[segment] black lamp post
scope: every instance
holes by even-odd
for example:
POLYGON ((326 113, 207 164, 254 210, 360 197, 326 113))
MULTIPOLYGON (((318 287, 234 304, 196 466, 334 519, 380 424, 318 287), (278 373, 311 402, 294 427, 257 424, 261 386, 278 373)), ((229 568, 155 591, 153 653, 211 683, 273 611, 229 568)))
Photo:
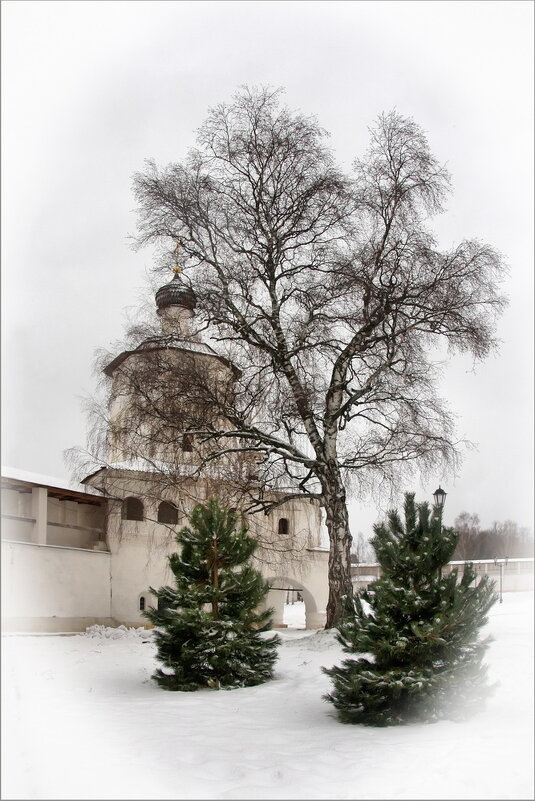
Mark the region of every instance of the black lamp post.
MULTIPOLYGON (((447 493, 439 486, 438 489, 433 493, 434 503, 434 508, 438 511, 440 516, 440 521, 442 518, 442 513, 444 506, 447 493)), ((442 568, 440 567, 438 571, 438 576, 440 580, 442 577, 442 568)))
POLYGON ((433 493, 434 503, 435 508, 440 512, 444 511, 443 510, 447 493, 439 486, 438 489, 433 493))
POLYGON ((504 569, 507 565, 508 561, 508 557, 505 557, 505 559, 499 560, 498 558, 494 558, 494 564, 499 567, 499 603, 501 604, 503 601, 503 573, 504 569))

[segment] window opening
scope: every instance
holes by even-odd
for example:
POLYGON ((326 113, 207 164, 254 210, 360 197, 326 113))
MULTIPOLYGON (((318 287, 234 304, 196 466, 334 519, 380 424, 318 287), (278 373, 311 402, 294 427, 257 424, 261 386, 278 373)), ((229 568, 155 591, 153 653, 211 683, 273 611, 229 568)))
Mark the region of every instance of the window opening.
POLYGON ((138 521, 143 521, 144 517, 144 509, 142 501, 138 498, 134 497, 129 497, 123 500, 123 511, 122 515, 123 519, 138 521))
POLYGON ((178 511, 177 507, 173 504, 166 501, 162 501, 158 508, 158 522, 166 524, 178 524, 178 511))

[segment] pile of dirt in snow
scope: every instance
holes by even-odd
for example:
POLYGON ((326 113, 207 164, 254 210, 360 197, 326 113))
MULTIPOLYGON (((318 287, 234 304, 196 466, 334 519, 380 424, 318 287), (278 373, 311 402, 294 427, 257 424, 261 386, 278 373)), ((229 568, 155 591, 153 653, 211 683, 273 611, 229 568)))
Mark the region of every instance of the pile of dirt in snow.
POLYGON ((96 624, 87 628, 83 635, 92 638, 117 639, 132 638, 136 639, 140 638, 144 640, 152 639, 153 632, 142 627, 137 628, 133 627, 129 628, 124 625, 116 627, 112 627, 96 624))

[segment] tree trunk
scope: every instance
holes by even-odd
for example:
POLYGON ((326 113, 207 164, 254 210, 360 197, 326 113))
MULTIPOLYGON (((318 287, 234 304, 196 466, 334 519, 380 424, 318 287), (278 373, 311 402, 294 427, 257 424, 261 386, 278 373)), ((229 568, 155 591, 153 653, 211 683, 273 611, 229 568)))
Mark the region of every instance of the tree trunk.
POLYGON ((322 480, 326 514, 326 521, 330 542, 330 548, 328 568, 329 596, 326 612, 326 628, 337 626, 344 613, 343 598, 352 596, 353 592, 351 577, 350 549, 352 540, 349 528, 349 522, 345 489, 336 468, 322 480))
MULTIPOLYGON (((215 589, 218 589, 219 584, 218 565, 217 538, 214 537, 212 541, 212 584, 215 589)), ((217 598, 213 598, 212 603, 212 614, 214 619, 219 619, 219 606, 217 598)))

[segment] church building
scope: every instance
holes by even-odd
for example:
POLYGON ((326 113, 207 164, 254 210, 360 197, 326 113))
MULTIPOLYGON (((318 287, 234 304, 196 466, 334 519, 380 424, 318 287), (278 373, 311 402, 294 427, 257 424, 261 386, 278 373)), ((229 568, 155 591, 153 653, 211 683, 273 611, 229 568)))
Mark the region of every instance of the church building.
POLYGON ((213 441, 199 436, 200 424, 220 430, 230 426, 221 415, 218 399, 232 393, 238 369, 203 340, 195 326, 196 295, 176 271, 173 279, 158 290, 155 297, 160 329, 129 350, 125 350, 106 364, 104 370, 111 390, 106 438, 106 459, 78 485, 3 467, 2 471, 2 544, 3 628, 8 631, 80 631, 93 624, 140 626, 148 624, 142 612, 157 601, 150 591, 172 581, 166 558, 177 548, 174 536, 196 504, 215 497, 238 512, 259 544, 254 560, 271 587, 266 603, 274 609, 274 626, 283 626, 284 600, 298 592, 306 607, 306 628, 323 628, 328 594, 328 556, 320 506, 304 496, 285 501, 286 487, 258 486, 257 456, 226 448, 215 458, 213 441), (180 381, 195 383, 198 393, 180 393, 180 381), (264 502, 251 510, 251 498, 260 496, 264 502))

